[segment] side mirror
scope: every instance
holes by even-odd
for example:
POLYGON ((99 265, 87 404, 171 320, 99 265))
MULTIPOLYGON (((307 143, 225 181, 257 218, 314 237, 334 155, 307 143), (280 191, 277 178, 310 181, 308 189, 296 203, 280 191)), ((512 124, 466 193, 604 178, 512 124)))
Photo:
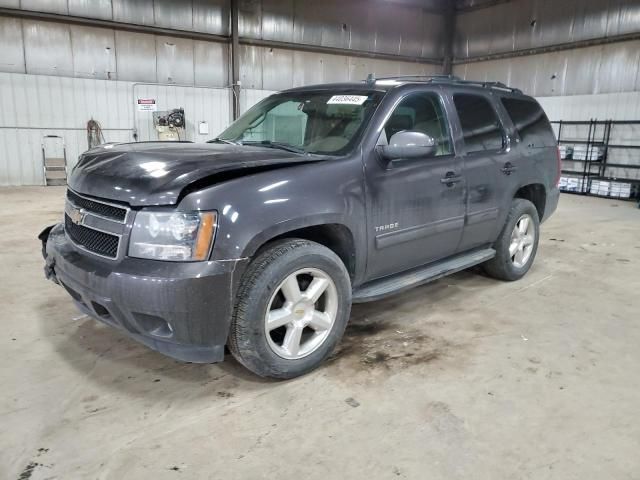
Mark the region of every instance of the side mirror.
POLYGON ((406 130, 394 134, 389 141, 389 144, 379 147, 381 153, 384 158, 390 161, 397 160, 412 159, 424 157, 434 156, 437 150, 436 141, 431 137, 423 132, 406 130))

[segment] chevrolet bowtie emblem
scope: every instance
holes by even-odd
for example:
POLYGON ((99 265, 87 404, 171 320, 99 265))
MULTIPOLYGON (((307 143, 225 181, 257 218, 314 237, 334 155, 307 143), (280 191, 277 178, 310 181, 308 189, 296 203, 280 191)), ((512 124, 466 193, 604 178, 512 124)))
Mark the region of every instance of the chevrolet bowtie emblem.
POLYGON ((72 208, 72 209, 68 214, 70 219, 73 223, 78 225, 82 224, 84 218, 86 213, 82 208, 72 208))

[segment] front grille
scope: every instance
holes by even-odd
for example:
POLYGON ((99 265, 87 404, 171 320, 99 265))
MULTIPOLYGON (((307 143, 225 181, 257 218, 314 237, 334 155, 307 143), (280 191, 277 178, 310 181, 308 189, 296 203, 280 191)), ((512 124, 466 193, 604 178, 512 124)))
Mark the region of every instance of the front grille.
POLYGON ((68 215, 65 215, 65 230, 67 234, 73 242, 89 251, 106 257, 113 258, 117 258, 119 240, 118 236, 95 230, 72 222, 68 215))
POLYGON ((124 222, 127 214, 127 209, 108 204, 82 197, 67 189, 67 199, 76 206, 82 208, 88 212, 120 222, 124 222))

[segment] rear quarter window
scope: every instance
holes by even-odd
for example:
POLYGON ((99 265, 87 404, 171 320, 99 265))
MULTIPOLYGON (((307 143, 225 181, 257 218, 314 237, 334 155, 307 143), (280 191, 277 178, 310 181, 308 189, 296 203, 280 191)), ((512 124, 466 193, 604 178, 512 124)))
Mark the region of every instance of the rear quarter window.
POLYGON ((466 94, 455 94, 453 98, 456 110, 459 118, 467 153, 481 152, 486 151, 496 151, 503 148, 503 142, 504 138, 502 128, 496 112, 487 98, 479 95, 466 94))
POLYGON ((530 100, 502 97, 501 101, 512 121, 522 141, 526 145, 536 147, 555 146, 557 143, 551 126, 543 110, 537 102, 530 100))

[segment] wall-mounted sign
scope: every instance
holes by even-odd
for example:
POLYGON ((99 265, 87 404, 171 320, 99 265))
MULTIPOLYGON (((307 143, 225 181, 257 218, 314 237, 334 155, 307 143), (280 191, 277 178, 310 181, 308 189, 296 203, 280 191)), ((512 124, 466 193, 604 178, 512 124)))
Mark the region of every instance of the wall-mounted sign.
POLYGON ((139 98, 138 97, 137 102, 138 111, 157 111, 157 107, 156 100, 154 99, 145 99, 139 98))

